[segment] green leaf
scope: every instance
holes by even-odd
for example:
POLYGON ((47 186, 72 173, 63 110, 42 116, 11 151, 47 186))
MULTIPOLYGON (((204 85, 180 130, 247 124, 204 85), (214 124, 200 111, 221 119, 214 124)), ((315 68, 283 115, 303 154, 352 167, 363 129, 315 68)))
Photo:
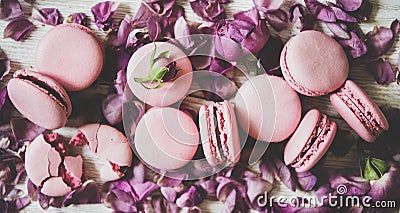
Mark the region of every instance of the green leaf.
POLYGON ((150 76, 146 76, 148 77, 140 78, 134 78, 134 81, 140 83, 151 81, 153 78, 150 76))
POLYGON ((153 68, 155 61, 155 55, 157 47, 155 43, 154 44, 154 49, 150 57, 150 69, 153 68))
POLYGON ((367 159, 366 157, 366 162, 364 172, 364 176, 363 178, 367 180, 378 180, 380 178, 378 174, 375 171, 372 166, 371 167, 369 156, 367 159))
POLYGON ((158 80, 157 81, 162 79, 168 71, 169 69, 165 67, 163 67, 160 69, 159 70, 154 77, 154 80, 158 80))
POLYGON ((159 58, 169 58, 170 56, 170 51, 168 50, 163 52, 162 52, 156 57, 159 58))
POLYGON ((390 166, 384 161, 380 159, 371 157, 370 162, 375 169, 379 174, 380 178, 381 177, 389 170, 390 166))

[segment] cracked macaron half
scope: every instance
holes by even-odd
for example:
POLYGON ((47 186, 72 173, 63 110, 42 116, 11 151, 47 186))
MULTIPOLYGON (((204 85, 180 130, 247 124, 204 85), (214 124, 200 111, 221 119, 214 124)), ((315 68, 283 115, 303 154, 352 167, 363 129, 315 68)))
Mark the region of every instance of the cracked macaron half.
POLYGON ((14 73, 13 77, 9 82, 7 86, 9 96, 11 101, 17 110, 24 116, 35 124, 50 130, 57 129, 64 126, 67 122, 67 120, 72 111, 72 105, 68 95, 64 88, 54 80, 47 76, 33 71, 23 70, 19 70, 14 73))
POLYGON ((83 160, 81 156, 69 156, 66 144, 59 140, 57 133, 50 133, 48 134, 41 134, 30 143, 26 150, 25 157, 25 166, 27 174, 32 183, 41 188, 42 193, 49 196, 63 196, 82 185, 83 170, 82 166, 83 160))
POLYGON ((220 164, 228 165, 229 164, 238 162, 240 158, 240 142, 237 123, 233 105, 228 101, 223 101, 208 105, 204 105, 200 108, 199 115, 199 120, 200 132, 204 154, 208 163, 212 166, 216 166, 220 164))
POLYGON ((355 132, 364 140, 368 142, 374 142, 381 133, 389 129, 389 125, 387 120, 385 116, 376 104, 357 84, 350 80, 347 80, 343 86, 339 90, 334 93, 330 95, 330 100, 332 104, 336 110, 355 132))
POLYGON ((71 139, 69 143, 75 146, 84 145, 88 145, 91 151, 95 153, 107 161, 101 169, 100 167, 100 176, 102 180, 107 181, 111 181, 116 180, 124 176, 127 168, 131 166, 132 160, 132 150, 129 143, 127 138, 119 131, 113 127, 102 124, 95 123, 89 124, 83 126, 78 129, 78 133, 71 139))
POLYGON ((286 165, 290 165, 292 167, 298 172, 304 172, 309 170, 324 156, 331 144, 336 134, 337 126, 335 122, 329 120, 325 114, 321 113, 315 109, 311 109, 304 117, 296 130, 286 145, 284 152, 284 161, 286 165))

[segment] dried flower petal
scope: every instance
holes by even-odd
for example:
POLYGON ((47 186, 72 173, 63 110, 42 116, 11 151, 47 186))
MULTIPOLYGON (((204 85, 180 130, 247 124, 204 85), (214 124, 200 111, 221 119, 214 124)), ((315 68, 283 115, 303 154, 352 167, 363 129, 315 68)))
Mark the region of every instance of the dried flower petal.
POLYGON ((398 188, 398 187, 400 183, 400 172, 399 165, 392 163, 391 162, 391 166, 388 172, 385 173, 380 179, 375 181, 371 183, 371 189, 367 195, 371 196, 374 201, 383 200, 399 200, 400 198, 400 194, 398 188))
POLYGON ((9 122, 11 115, 12 105, 9 99, 8 94, 7 85, 0 90, 0 124, 7 123, 9 122))
POLYGON ((18 0, 2 0, 0 4, 0 20, 9 20, 20 17, 24 14, 22 10, 21 6, 18 0))
POLYGON ((325 23, 328 28, 337 38, 344 39, 350 39, 350 35, 347 32, 343 27, 346 27, 346 25, 338 23, 325 23))
POLYGON ((127 212, 137 212, 138 210, 135 204, 135 202, 132 196, 128 193, 124 191, 118 190, 113 190, 106 195, 106 199, 105 202, 109 203, 112 209, 116 211, 127 212))
POLYGON ((98 3, 91 8, 91 11, 94 17, 94 22, 99 29, 106 31, 111 30, 109 29, 113 30, 115 26, 114 27, 113 17, 119 5, 119 4, 113 1, 106 1, 98 3))
POLYGON ((86 18, 87 20, 87 15, 84 13, 80 12, 78 13, 74 13, 69 15, 67 21, 69 23, 75 23, 85 26, 87 25, 86 18))
POLYGON ((63 20, 60 13, 58 9, 54 8, 43 8, 38 10, 34 9, 33 8, 32 14, 32 18, 35 20, 47 25, 50 25, 55 26, 60 24, 64 21, 63 20))
POLYGON ((177 39, 179 43, 183 46, 183 49, 189 49, 193 46, 195 42, 190 38, 190 29, 184 17, 180 17, 176 22, 174 27, 174 31, 175 39, 177 39))
POLYGON ((220 2, 221 1, 209 0, 195 0, 190 2, 190 5, 195 14, 202 18, 204 21, 208 21, 213 22, 226 18, 226 15, 225 10, 223 6, 220 2))
POLYGON ((333 173, 329 179, 330 185, 330 187, 336 191, 340 191, 339 186, 345 186, 346 188, 342 195, 358 195, 360 196, 365 195, 369 192, 370 188, 370 182, 365 180, 359 176, 359 172, 353 169, 349 170, 340 170, 333 173))
POLYGON ((361 6, 363 2, 363 0, 338 0, 336 1, 338 5, 346 11, 354 11, 358 10, 361 6))
POLYGON ((24 165, 22 160, 18 154, 8 149, 6 149, 0 148, 0 182, 2 182, 9 185, 13 185, 17 184, 20 179, 21 176, 25 171, 24 165))
POLYGON ((188 191, 182 194, 176 201, 177 206, 180 207, 191 207, 195 206, 199 204, 205 199, 206 195, 206 193, 201 187, 191 186, 188 190, 188 191))
POLYGON ((313 190, 317 182, 317 178, 312 172, 308 171, 309 172, 296 173, 297 177, 297 180, 299 184, 301 189, 305 191, 309 191, 313 190))
POLYGON ((358 58, 362 56, 367 53, 367 46, 364 42, 355 32, 351 31, 350 34, 350 39, 344 40, 345 39, 340 39, 338 42, 342 45, 345 50, 348 51, 353 58, 358 58))
POLYGON ((122 120, 122 96, 117 94, 110 94, 103 100, 102 107, 102 111, 104 116, 108 122, 112 125, 114 125, 121 122, 122 120))
POLYGON ((15 118, 11 120, 11 128, 15 137, 16 141, 19 142, 33 141, 37 136, 43 133, 46 129, 35 124, 28 120, 24 118, 15 118))
POLYGON ((203 92, 207 100, 217 101, 228 100, 236 94, 238 88, 233 81, 224 76, 207 76, 207 78, 202 78, 199 82, 203 89, 208 89, 203 92))
POLYGON ((270 11, 278 10, 280 8, 284 1, 282 0, 253 0, 254 5, 261 11, 263 12, 270 11))
POLYGON ((361 5, 357 10, 352 13, 352 15, 357 17, 360 20, 365 21, 369 20, 372 13, 373 5, 367 0, 363 0, 361 5))
POLYGON ((370 74, 373 75, 378 84, 388 84, 395 81, 396 79, 396 73, 389 61, 386 61, 381 58, 377 60, 372 62, 367 65, 367 69, 370 74))
POLYGON ((247 197, 249 200, 249 205, 252 209, 261 210, 263 206, 259 206, 257 202, 258 202, 258 198, 268 192, 273 188, 272 183, 266 181, 259 178, 247 178, 246 180, 245 178, 246 184, 246 193, 247 197))
POLYGON ((331 6, 332 11, 333 10, 337 20, 340 20, 346 22, 350 22, 355 23, 359 21, 354 17, 349 14, 345 11, 340 8, 335 6, 331 6))
POLYGON ((305 0, 306 7, 308 8, 311 13, 312 14, 319 20, 326 22, 336 22, 336 16, 332 8, 324 4, 323 4, 316 0, 305 0))
POLYGON ((279 10, 271 11, 265 13, 266 17, 266 19, 271 26, 278 32, 284 29, 288 26, 288 17, 286 12, 281 9, 277 9, 279 10))
POLYGON ((21 19, 15 19, 8 23, 3 32, 3 37, 6 38, 10 38, 16 41, 20 41, 28 32, 34 28, 34 24, 27 19, 23 18, 19 18, 21 19))
POLYGON ((4 77, 9 74, 10 68, 10 60, 8 58, 4 58, 0 57, 0 80, 3 80, 4 77))
POLYGON ((162 197, 160 196, 155 196, 151 198, 152 202, 152 206, 155 213, 178 213, 180 209, 180 208, 174 203, 169 202, 162 197))
POLYGON ((317 28, 317 21, 314 17, 313 15, 309 14, 306 15, 302 17, 304 18, 301 19, 302 25, 302 27, 300 31, 311 30, 316 30, 317 28))
POLYGON ((400 29, 400 23, 398 19, 395 19, 391 24, 390 28, 393 32, 395 34, 399 33, 400 29))
POLYGON ((83 185, 69 193, 65 198, 63 202, 63 206, 68 206, 72 204, 94 204, 101 203, 101 195, 98 189, 96 182, 90 180, 83 183, 83 185))
POLYGON ((389 49, 393 46, 394 38, 394 34, 392 30, 388 28, 384 27, 375 27, 374 29, 366 34, 366 39, 368 47, 368 56, 371 58, 376 58, 388 52, 389 49))
POLYGON ((298 3, 293 5, 292 5, 289 10, 289 20, 293 23, 299 19, 301 19, 304 15, 304 9, 305 9, 303 5, 298 3))

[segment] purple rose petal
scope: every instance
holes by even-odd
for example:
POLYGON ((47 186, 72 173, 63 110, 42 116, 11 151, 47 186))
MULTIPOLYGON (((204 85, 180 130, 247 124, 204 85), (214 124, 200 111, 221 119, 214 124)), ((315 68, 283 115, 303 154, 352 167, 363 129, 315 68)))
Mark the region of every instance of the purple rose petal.
POLYGON ((247 178, 246 180, 245 178, 246 184, 246 193, 247 197, 249 200, 249 206, 253 209, 261 210, 261 206, 259 206, 257 202, 259 197, 264 195, 265 193, 270 192, 273 186, 272 183, 266 181, 259 178, 247 178))
POLYGON ((22 10, 21 6, 18 0, 2 0, 0 4, 0 20, 10 20, 12 19, 21 17, 24 14, 22 10))
POLYGON ((367 65, 367 69, 370 74, 374 77, 378 84, 384 85, 387 84, 394 82, 396 79, 396 75, 395 71, 389 61, 386 61, 381 58, 378 59, 378 60, 371 62, 367 65))
POLYGON ((398 19, 395 19, 391 24, 390 28, 393 32, 395 34, 399 33, 400 29, 400 23, 398 19))
POLYGON ((206 196, 206 192, 200 187, 196 186, 191 186, 188 190, 188 191, 182 194, 176 201, 177 206, 180 207, 191 207, 195 206, 199 204, 204 200, 206 196))
POLYGON ((9 185, 13 185, 17 184, 21 177, 21 176, 25 171, 24 165, 22 160, 18 154, 14 152, 7 149, 0 148, 0 182, 2 182, 9 185))
POLYGON ((383 200, 399 200, 400 198, 400 190, 399 192, 398 187, 400 184, 400 169, 398 164, 391 163, 391 167, 388 172, 383 175, 379 180, 374 181, 371 185, 371 189, 367 195, 371 196, 374 201, 383 200))
POLYGON ((296 183, 293 176, 292 172, 289 169, 281 160, 276 158, 275 160, 274 158, 274 163, 277 169, 277 177, 279 177, 280 181, 290 189, 293 191, 297 190, 296 189, 296 183))
POLYGON ((160 196, 156 196, 152 198, 152 206, 155 213, 178 213, 180 209, 175 203, 173 203, 169 202, 162 197, 160 196))
POLYGON ((87 15, 84 13, 80 12, 78 13, 74 13, 69 15, 67 20, 69 24, 70 23, 75 23, 85 26, 87 25, 86 18, 87 20, 87 15))
POLYGON ((254 5, 261 11, 263 12, 270 11, 278 10, 280 8, 284 1, 282 0, 253 0, 254 5))
POLYGON ((115 2, 111 1, 106 1, 98 3, 91 8, 91 11, 94 17, 94 22, 99 29, 106 31, 111 30, 109 29, 113 30, 115 26, 114 27, 113 17, 117 9, 119 4, 115 2))
POLYGON ((190 38, 190 29, 184 17, 180 17, 176 22, 174 27, 174 31, 175 39, 177 39, 179 43, 183 46, 184 49, 189 49, 193 46, 195 42, 190 38))
POLYGON ((23 18, 19 18, 21 19, 15 19, 8 23, 3 32, 3 37, 6 38, 10 38, 16 41, 20 41, 28 32, 34 28, 34 24, 27 19, 23 18))
POLYGON ((0 80, 3 80, 4 77, 9 74, 10 70, 10 60, 7 58, 1 58, 0 56, 0 80))
POLYGON ((155 183, 148 181, 141 184, 137 184, 132 186, 133 190, 134 188, 135 193, 137 196, 136 200, 140 200, 141 201, 148 197, 149 196, 154 192, 159 189, 159 186, 155 183))
POLYGON ((361 6, 364 0, 336 0, 337 4, 346 11, 354 11, 358 10, 361 6))
POLYGON ((217 101, 228 100, 236 94, 238 88, 237 87, 233 81, 224 76, 208 76, 205 78, 200 79, 199 84, 203 86, 201 87, 208 90, 203 91, 204 95, 207 100, 217 101))
POLYGON ((336 16, 332 8, 324 4, 323 4, 316 0, 305 0, 306 7, 308 8, 311 13, 312 14, 319 20, 326 22, 336 22, 336 16))
POLYGON ((130 129, 125 129, 125 132, 126 130, 128 135, 129 131, 131 133, 127 136, 130 137, 130 141, 133 141, 133 137, 136 129, 136 126, 141 118, 145 112, 145 104, 137 100, 133 100, 133 101, 125 103, 125 107, 124 105, 123 110, 124 121, 127 124, 131 124, 130 129))
POLYGON ((364 42, 355 32, 351 31, 350 34, 350 39, 344 40, 346 39, 341 39, 338 41, 343 47, 346 51, 348 51, 353 58, 358 58, 366 54, 368 49, 366 44, 364 42))
POLYGON ((167 176, 162 176, 157 182, 157 184, 163 187, 175 187, 179 186, 182 182, 182 181, 187 179, 188 178, 188 174, 184 173, 179 173, 175 174, 169 174, 167 178, 167 176))
POLYGON ((47 25, 55 26, 60 24, 64 21, 63 20, 60 13, 58 9, 54 8, 43 8, 38 10, 34 9, 33 8, 32 14, 32 18, 35 20, 47 25))
POLYGON ((225 10, 223 6, 220 2, 221 1, 209 0, 195 0, 190 2, 190 5, 195 14, 201 18, 205 21, 215 22, 221 19, 227 18, 226 17, 226 15, 225 10))
POLYGON ((127 81, 126 70, 123 69, 123 70, 118 71, 116 79, 114 81, 114 88, 116 92, 116 94, 121 95, 123 95, 125 90, 125 86, 127 85, 127 81))
POLYGON ((357 23, 358 21, 357 19, 349 14, 345 11, 340 8, 335 6, 331 6, 331 8, 333 11, 335 15, 337 20, 342 20, 340 21, 348 22, 357 23))
POLYGON ((177 197, 177 192, 174 188, 168 187, 161 187, 160 189, 161 193, 165 199, 169 202, 175 202, 175 201, 177 197))
POLYGON ((33 141, 37 136, 43 133, 46 129, 35 124, 25 118, 15 118, 11 120, 11 128, 15 137, 16 141, 19 142, 33 141))
POLYGON ((135 200, 133 198, 129 193, 119 190, 113 190, 106 195, 106 199, 105 202, 109 203, 112 209, 116 211, 127 212, 137 212, 138 210, 135 204, 135 200))
POLYGON ((347 170, 334 172, 329 179, 330 185, 331 188, 337 191, 342 193, 341 188, 338 188, 344 186, 346 187, 342 195, 360 195, 358 196, 366 195, 370 190, 370 183, 359 176, 359 171, 357 171, 353 169, 354 170, 347 170))
POLYGON ((102 105, 102 111, 105 118, 111 125, 114 125, 120 123, 122 120, 122 96, 117 94, 110 94, 103 100, 102 105))
POLYGON ((32 199, 30 200, 37 201, 37 188, 30 179, 28 179, 27 184, 27 188, 28 196, 32 199))
POLYGON ((346 25, 339 23, 325 23, 329 30, 333 33, 335 37, 342 39, 350 39, 350 36, 345 29, 346 25))
POLYGON ((388 52, 388 50, 392 47, 394 40, 394 34, 392 30, 388 28, 384 27, 374 27, 374 29, 366 34, 366 40, 368 47, 368 56, 371 58, 376 58, 388 52))
POLYGON ((308 172, 296 173, 297 177, 297 180, 301 189, 305 191, 309 191, 313 190, 317 182, 317 178, 314 174, 309 171, 308 172))
POLYGON ((98 189, 96 182, 90 180, 83 183, 83 185, 69 193, 65 198, 63 202, 63 206, 68 206, 72 204, 94 204, 101 203, 101 195, 98 189))
POLYGON ((216 192, 218 184, 218 183, 214 177, 211 177, 211 178, 200 183, 200 186, 206 191, 209 198, 216 198, 216 192))
POLYGON ((147 21, 148 29, 148 33, 150 41, 156 41, 160 39, 162 35, 162 29, 159 20, 155 17, 150 17, 147 21))
POLYGON ((289 12, 289 20, 293 23, 297 21, 297 20, 302 18, 304 15, 304 11, 305 7, 301 4, 297 3, 299 4, 295 4, 290 7, 289 12))
POLYGON ((266 15, 266 19, 271 26, 278 32, 288 27, 288 17, 287 13, 283 10, 281 9, 277 9, 279 10, 271 11, 268 12, 264 15, 266 15))

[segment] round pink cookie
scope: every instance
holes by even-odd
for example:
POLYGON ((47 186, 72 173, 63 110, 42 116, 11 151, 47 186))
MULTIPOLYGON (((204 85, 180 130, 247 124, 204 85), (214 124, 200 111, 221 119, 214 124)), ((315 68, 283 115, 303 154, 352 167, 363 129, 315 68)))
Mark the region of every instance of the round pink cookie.
POLYGON ((298 172, 303 172, 307 171, 313 167, 324 155, 327 151, 331 144, 336 134, 337 127, 335 122, 328 120, 327 116, 321 113, 318 110, 314 109, 307 112, 307 113, 302 120, 297 129, 286 145, 284 152, 284 160, 287 165, 291 165, 298 172))
POLYGON ((43 37, 37 45, 35 55, 35 66, 38 71, 47 75, 59 82, 67 91, 76 91, 84 89, 90 86, 97 78, 102 70, 103 62, 103 50, 101 45, 91 30, 79 24, 70 23, 56 26, 43 36, 43 37))
POLYGON ((72 111, 72 106, 68 95, 64 89, 54 80, 46 76, 36 72, 31 71, 19 70, 14 73, 14 78, 10 80, 7 86, 10 99, 16 109, 28 119, 37 125, 38 125, 47 129, 56 129, 62 127, 67 123, 67 119, 72 111))
POLYGON ((280 62, 283 75, 286 80, 295 90, 304 95, 311 96, 321 96, 331 92, 339 88, 347 78, 349 70, 349 63, 345 53, 341 45, 332 38, 325 34, 314 30, 308 30, 298 34, 289 40, 285 46, 281 54, 280 62))
POLYGON ((189 162, 193 157, 197 149, 199 140, 199 136, 197 127, 191 117, 182 111, 174 108, 162 108, 154 107, 149 110, 141 119, 138 124, 135 133, 134 140, 136 151, 138 155, 144 163, 161 170, 170 170, 180 168, 189 162))
POLYGON ((193 75, 191 62, 183 51, 176 46, 172 44, 164 42, 154 42, 146 45, 137 50, 132 56, 129 62, 127 69, 128 84, 134 95, 147 104, 160 107, 163 106, 168 106, 182 99, 186 94, 191 86, 193 75), (143 78, 147 76, 150 69, 150 59, 155 47, 156 44, 156 51, 155 56, 165 51, 169 51, 170 57, 171 60, 176 62, 176 69, 179 69, 177 76, 171 81, 164 82, 162 87, 154 89, 146 89, 141 83, 135 82, 134 78, 143 78))
POLYGON ((384 131, 389 129, 389 125, 387 119, 379 108, 369 96, 356 84, 352 80, 347 80, 343 86, 335 93, 331 94, 330 99, 332 104, 336 110, 356 133, 364 140, 368 142, 374 142, 379 135, 384 131))
POLYGON ((301 105, 299 96, 282 78, 274 76, 260 75, 250 79, 240 87, 235 99, 235 107, 238 120, 242 128, 252 137, 258 140, 269 142, 281 142, 290 136, 295 130, 301 118, 301 105))

